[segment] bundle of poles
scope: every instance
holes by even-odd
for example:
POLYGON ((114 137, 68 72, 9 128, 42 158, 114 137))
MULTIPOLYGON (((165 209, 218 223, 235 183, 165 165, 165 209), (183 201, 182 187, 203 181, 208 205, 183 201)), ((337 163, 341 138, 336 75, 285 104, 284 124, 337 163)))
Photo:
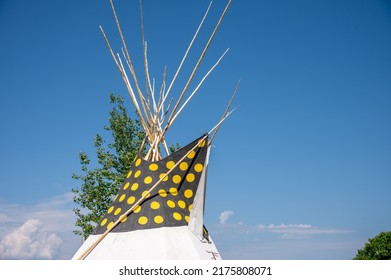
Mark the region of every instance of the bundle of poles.
MULTIPOLYGON (((162 83, 158 93, 155 90, 154 82, 151 82, 148 66, 147 49, 147 43, 144 36, 144 29, 142 7, 142 1, 140 0, 141 28, 142 37, 144 68, 144 72, 146 84, 146 88, 143 94, 132 62, 115 8, 112 0, 110 0, 110 3, 122 44, 122 59, 120 54, 114 52, 102 27, 100 28, 108 48, 125 84, 145 133, 149 148, 144 160, 155 161, 163 159, 159 147, 162 146, 167 156, 170 154, 165 138, 167 132, 184 108, 197 92, 206 79, 216 67, 229 50, 227 49, 204 76, 191 93, 187 94, 191 83, 229 7, 232 1, 229 0, 206 44, 177 100, 168 97, 177 78, 205 20, 209 12, 212 2, 209 5, 170 83, 166 84, 166 70, 164 70, 162 83), (129 80, 128 71, 130 72, 133 83, 129 80)), ((230 106, 238 88, 237 86, 225 111, 209 142, 211 144, 222 122, 230 113, 230 106)))

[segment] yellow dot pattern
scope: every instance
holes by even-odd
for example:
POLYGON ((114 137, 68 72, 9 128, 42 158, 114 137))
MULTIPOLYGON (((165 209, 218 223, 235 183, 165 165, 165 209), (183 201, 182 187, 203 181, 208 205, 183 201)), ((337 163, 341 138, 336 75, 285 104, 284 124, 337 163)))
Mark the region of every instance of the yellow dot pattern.
POLYGON ((127 218, 127 216, 125 216, 121 219, 121 223, 122 223, 126 222, 127 218))
POLYGON ((166 164, 167 169, 170 169, 174 167, 175 166, 175 162, 173 161, 168 161, 166 164))
POLYGON ((115 222, 111 222, 107 225, 107 229, 111 229, 113 227, 114 223, 115 222))
POLYGON ((177 203, 180 208, 185 209, 186 205, 186 204, 183 200, 179 200, 177 203))
POLYGON ((138 178, 141 174, 141 170, 137 170, 134 175, 134 178, 138 178))
POLYGON ((179 175, 174 175, 172 181, 174 182, 172 183, 179 184, 181 181, 181 176, 179 175))
POLYGON ((144 183, 147 184, 151 184, 153 180, 151 176, 147 176, 146 178, 145 176, 144 183))
POLYGON ((143 192, 141 196, 144 197, 149 198, 151 196, 150 192, 149 194, 147 190, 146 190, 144 191, 143 192))
POLYGON ((120 213, 122 209, 121 208, 117 208, 114 213, 115 216, 119 214, 120 213))
POLYGON ((156 201, 154 201, 150 203, 150 207, 155 210, 159 209, 160 207, 160 203, 156 201))
POLYGON ((130 205, 134 203, 135 201, 135 197, 134 196, 130 196, 127 200, 127 203, 130 205))
POLYGON ((182 215, 180 213, 176 212, 175 212, 171 215, 173 216, 175 220, 179 221, 182 220, 182 215))
POLYGON ((154 221, 156 224, 160 224, 163 223, 164 219, 162 216, 158 215, 154 217, 154 221))
POLYGON ((92 234, 101 234, 110 228, 113 232, 122 232, 155 228, 159 227, 186 226, 189 222, 194 200, 202 173, 205 169, 205 162, 208 144, 206 140, 199 138, 178 151, 174 153, 162 160, 154 162, 145 161, 142 157, 137 156, 130 171, 126 175, 126 177, 118 193, 101 221, 94 230, 92 234), (158 185, 151 193, 147 194, 151 187, 155 185, 159 181, 158 185), (140 202, 139 199, 144 195, 146 195, 145 199, 140 202), (118 219, 122 220, 113 228, 114 225, 118 219), (131 210, 128 215, 123 215, 129 210, 131 210), (195 146, 197 146, 194 150, 190 150, 195 146), (178 162, 183 158, 183 162, 178 162))
POLYGON ((196 151, 190 151, 190 153, 186 156, 190 159, 193 159, 194 158, 196 153, 194 152, 196 151))
POLYGON ((176 208, 174 207, 176 206, 174 201, 170 200, 166 200, 168 201, 166 202, 168 207, 172 208, 176 208))
POLYGON ((158 165, 154 163, 153 163, 149 165, 149 169, 152 171, 154 171, 158 170, 158 165))
POLYGON ((202 172, 203 168, 203 165, 199 163, 197 164, 195 164, 194 170, 197 172, 202 172))
POLYGON ((186 162, 181 162, 179 166, 180 168, 180 170, 184 171, 188 169, 188 163, 186 162))
POLYGON ((164 173, 162 173, 159 175, 159 179, 162 179, 164 183, 165 182, 169 179, 169 176, 164 173))
POLYGON ((131 187, 131 190, 134 191, 138 189, 139 185, 138 183, 133 183, 131 187))
POLYGON ((141 211, 142 207, 139 205, 138 205, 134 207, 133 213, 139 213, 141 211))
POLYGON ((138 220, 138 221, 140 225, 144 225, 148 222, 148 218, 145 216, 141 216, 138 220))
POLYGON ((188 189, 184 191, 184 196, 189 199, 193 196, 193 191, 190 189, 188 189))
POLYGON ((174 187, 173 187, 169 189, 169 193, 173 196, 177 196, 178 194, 178 189, 174 187))
POLYGON ((205 140, 201 140, 198 142, 198 146, 200 147, 204 147, 206 143, 206 141, 205 140))
POLYGON ((191 183, 194 182, 195 179, 195 175, 191 173, 190 173, 186 175, 186 180, 191 183))
POLYGON ((167 192, 163 189, 160 189, 158 192, 158 194, 162 197, 166 197, 167 196, 167 192))

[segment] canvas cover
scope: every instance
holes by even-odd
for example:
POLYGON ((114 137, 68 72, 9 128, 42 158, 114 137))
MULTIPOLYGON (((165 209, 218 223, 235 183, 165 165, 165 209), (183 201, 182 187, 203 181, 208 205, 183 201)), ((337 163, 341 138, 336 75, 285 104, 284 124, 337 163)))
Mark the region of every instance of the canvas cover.
POLYGON ((148 162, 138 155, 113 201, 106 213, 91 235, 74 256, 74 259, 105 231, 110 230, 109 234, 88 254, 86 258, 119 259, 209 259, 220 259, 219 254, 203 223, 206 179, 209 151, 208 139, 202 136, 176 152, 159 161, 148 162), (147 193, 162 177, 163 179, 149 195, 137 206, 137 201, 147 193), (113 227, 114 223, 127 211, 133 207, 133 211, 128 215, 123 217, 121 221, 117 226, 113 227), (180 161, 177 167, 173 167, 180 161))

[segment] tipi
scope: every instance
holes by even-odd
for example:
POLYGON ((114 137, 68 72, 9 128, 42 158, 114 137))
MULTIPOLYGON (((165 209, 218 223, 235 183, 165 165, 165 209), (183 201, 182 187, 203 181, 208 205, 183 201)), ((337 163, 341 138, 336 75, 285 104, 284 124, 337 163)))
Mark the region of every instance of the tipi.
POLYGON ((173 108, 165 108, 165 101, 188 53, 209 10, 210 5, 194 36, 172 81, 166 90, 164 81, 157 99, 149 78, 146 50, 146 42, 143 42, 144 50, 144 60, 147 85, 146 94, 142 93, 126 46, 114 6, 111 0, 111 5, 123 45, 123 57, 133 77, 133 86, 131 85, 119 54, 115 55, 102 28, 101 30, 114 60, 126 85, 146 135, 143 145, 148 145, 148 151, 145 156, 139 153, 118 192, 101 221, 75 254, 72 259, 222 259, 212 239, 204 225, 204 214, 205 192, 209 157, 211 144, 223 120, 230 114, 229 109, 232 98, 220 121, 209 133, 205 134, 174 153, 170 155, 164 137, 167 131, 184 107, 196 92, 205 79, 218 63, 222 56, 205 76, 183 104, 181 102, 195 73, 227 10, 231 1, 229 1, 219 20, 188 81, 173 108), (161 156, 161 150, 166 152, 165 156, 161 156))

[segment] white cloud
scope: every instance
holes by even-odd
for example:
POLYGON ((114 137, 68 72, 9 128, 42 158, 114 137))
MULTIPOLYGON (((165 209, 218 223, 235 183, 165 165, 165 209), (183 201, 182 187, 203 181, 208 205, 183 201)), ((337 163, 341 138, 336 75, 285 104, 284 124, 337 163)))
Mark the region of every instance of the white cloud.
POLYGON ((42 224, 38 219, 30 219, 23 224, 23 225, 12 232, 4 236, 0 242, 0 259, 51 259, 55 256, 56 252, 63 241, 56 234, 43 231, 42 224))
POLYGON ((312 225, 308 224, 286 224, 274 225, 276 224, 265 225, 261 224, 257 225, 249 225, 242 223, 230 224, 226 222, 230 215, 232 215, 233 211, 224 211, 220 216, 220 224, 214 227, 217 231, 221 230, 224 231, 228 229, 232 230, 236 232, 247 233, 271 233, 280 234, 285 237, 302 236, 316 235, 325 234, 331 235, 332 234, 340 234, 353 232, 351 230, 334 228, 325 228, 312 225))
POLYGON ((352 230, 337 228, 327 228, 304 223, 292 224, 259 224, 233 223, 227 222, 225 224, 217 223, 208 228, 211 235, 223 259, 299 259, 303 260, 308 259, 349 259, 353 258, 358 248, 360 248, 360 241, 353 232, 352 230))
POLYGON ((3 222, 7 220, 7 216, 4 214, 0 213, 0 223, 3 222))
POLYGON ((74 206, 72 193, 67 193, 36 204, 31 205, 15 204, 0 204, 0 259, 69 259, 80 245, 81 237, 74 235, 76 217, 72 210, 74 206))
POLYGON ((234 212, 230 210, 228 211, 224 211, 220 214, 219 218, 220 224, 225 224, 226 222, 234 213, 234 212))
POLYGON ((274 233, 281 234, 285 237, 289 238, 296 237, 300 237, 318 234, 338 234, 350 232, 350 231, 342 229, 334 229, 322 228, 307 224, 290 224, 286 225, 284 224, 276 225, 272 224, 268 225, 261 225, 257 225, 258 229, 264 232, 269 232, 274 233))
POLYGON ((58 231, 63 232, 68 231, 72 231, 74 227, 75 216, 72 210, 73 206, 72 193, 67 193, 62 195, 54 197, 48 200, 32 205, 8 204, 0 204, 0 229, 10 231, 23 224, 30 219, 37 219, 41 221, 44 228, 48 231, 58 231))

